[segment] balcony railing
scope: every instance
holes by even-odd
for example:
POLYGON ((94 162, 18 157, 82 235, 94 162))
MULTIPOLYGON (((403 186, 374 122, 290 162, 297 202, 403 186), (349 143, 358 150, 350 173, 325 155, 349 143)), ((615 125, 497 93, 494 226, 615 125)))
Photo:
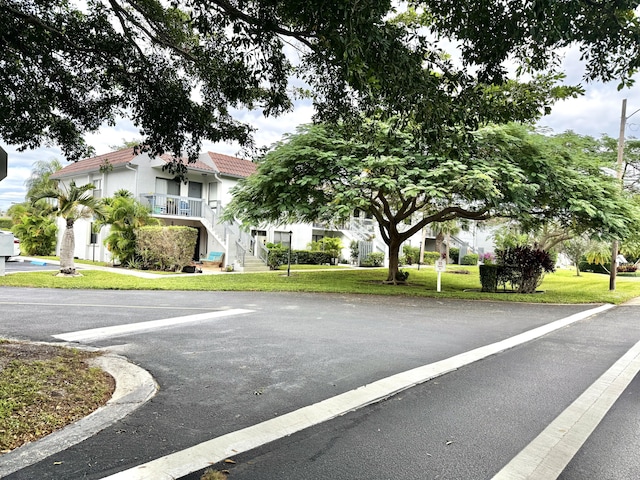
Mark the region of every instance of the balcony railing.
POLYGON ((164 194, 151 193, 147 194, 143 194, 139 197, 142 204, 149 206, 153 215, 158 215, 197 217, 203 217, 203 204, 204 200, 200 198, 184 197, 164 194))

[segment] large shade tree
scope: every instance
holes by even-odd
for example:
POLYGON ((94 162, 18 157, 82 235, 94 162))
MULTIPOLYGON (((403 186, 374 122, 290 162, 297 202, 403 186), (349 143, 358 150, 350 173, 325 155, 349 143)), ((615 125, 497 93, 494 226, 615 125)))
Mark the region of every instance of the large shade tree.
POLYGON ((73 180, 68 187, 63 184, 58 184, 52 187, 43 188, 34 193, 31 199, 33 204, 43 199, 53 199, 56 204, 53 209, 52 214, 65 220, 65 226, 60 247, 60 274, 75 275, 76 271, 74 261, 75 239, 73 228, 76 220, 80 218, 91 218, 96 217, 100 218, 103 216, 101 202, 93 196, 94 185, 90 184, 77 186, 73 180))
POLYGON ((395 283, 398 272, 398 257, 401 244, 427 225, 459 219, 481 220, 497 217, 516 218, 528 228, 551 221, 578 229, 596 229, 604 233, 626 233, 637 213, 625 199, 614 179, 602 172, 599 164, 573 152, 557 139, 533 133, 528 127, 519 125, 489 126, 474 132, 476 149, 470 154, 454 156, 442 154, 442 146, 417 151, 411 134, 402 132, 385 122, 369 121, 359 135, 347 134, 338 126, 309 125, 299 128, 297 133, 288 136, 263 157, 255 174, 240 182, 233 192, 234 197, 225 214, 227 218, 238 217, 248 223, 259 224, 266 221, 285 222, 346 219, 357 208, 369 213, 377 220, 382 238, 389 247, 389 269, 387 281, 395 283))
POLYGON ((202 141, 234 140, 250 146, 252 127, 240 120, 239 109, 258 109, 270 116, 290 109, 297 93, 295 77, 308 85, 319 120, 359 121, 361 113, 379 113, 411 119, 415 135, 433 141, 456 125, 473 131, 483 120, 501 121, 526 119, 550 106, 532 101, 527 85, 498 89, 488 98, 482 86, 503 84, 506 77, 505 60, 512 59, 531 72, 557 68, 556 48, 576 44, 587 59, 585 77, 628 82, 640 62, 640 25, 635 12, 639 1, 594 2, 590 0, 563 2, 529 0, 413 0, 408 3, 415 9, 400 17, 393 14, 397 4, 389 0, 304 0, 1 0, 0 5, 0 138, 28 149, 50 141, 61 146, 67 158, 78 159, 90 152, 82 136, 125 115, 138 126, 146 146, 154 155, 166 151, 196 159, 202 141), (462 48, 463 65, 452 64, 433 39, 445 37, 462 48))

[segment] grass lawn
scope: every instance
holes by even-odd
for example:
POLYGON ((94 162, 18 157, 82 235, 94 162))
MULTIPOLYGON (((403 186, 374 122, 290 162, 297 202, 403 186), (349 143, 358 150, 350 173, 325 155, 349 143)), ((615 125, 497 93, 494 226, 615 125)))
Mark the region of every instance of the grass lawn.
POLYGON ((449 266, 449 270, 442 274, 442 292, 436 292, 437 275, 432 267, 411 268, 407 285, 392 286, 381 284, 386 277, 386 269, 379 268, 365 269, 338 268, 302 271, 292 269, 291 277, 286 275, 286 269, 271 272, 211 275, 172 275, 161 278, 147 279, 101 271, 82 271, 82 277, 57 277, 50 271, 11 274, 0 278, 0 286, 13 286, 43 288, 149 290, 249 291, 282 292, 343 293, 387 295, 527 302, 534 303, 609 303, 618 304, 640 295, 640 277, 617 277, 617 289, 613 292, 608 290, 609 279, 607 275, 583 273, 578 278, 573 270, 560 270, 555 273, 546 275, 540 289, 543 293, 528 295, 509 293, 498 293, 492 294, 479 292, 480 284, 477 266, 449 266))

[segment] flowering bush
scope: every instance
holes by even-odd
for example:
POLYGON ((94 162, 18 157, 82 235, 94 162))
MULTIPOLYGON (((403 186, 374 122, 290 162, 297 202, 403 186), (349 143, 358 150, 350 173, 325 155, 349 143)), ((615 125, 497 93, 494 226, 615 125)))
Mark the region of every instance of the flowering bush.
POLYGON ((485 253, 480 256, 480 260, 483 264, 488 265, 492 265, 495 263, 495 259, 492 253, 485 253))

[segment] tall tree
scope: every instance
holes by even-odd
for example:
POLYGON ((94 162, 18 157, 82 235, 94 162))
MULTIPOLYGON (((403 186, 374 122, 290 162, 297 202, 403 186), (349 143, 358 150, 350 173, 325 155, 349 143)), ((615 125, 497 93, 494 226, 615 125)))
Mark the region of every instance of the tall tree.
POLYGON ((401 244, 429 224, 459 219, 481 220, 498 216, 518 219, 530 228, 553 219, 563 225, 597 229, 603 232, 626 233, 637 212, 625 199, 612 178, 601 172, 600 167, 549 138, 532 132, 525 125, 488 126, 475 133, 476 150, 472 154, 453 157, 442 154, 440 145, 431 150, 416 151, 413 136, 393 128, 388 123, 370 121, 358 136, 347 134, 338 126, 304 126, 281 142, 260 161, 256 173, 241 182, 233 191, 234 197, 224 214, 228 218, 237 217, 256 225, 266 221, 285 222, 345 219, 357 208, 369 213, 377 220, 382 238, 389 247, 389 269, 387 281, 395 282, 398 272, 398 257, 401 244))
POLYGON ((627 83, 640 62, 639 24, 635 11, 639 1, 622 0, 595 5, 592 0, 561 2, 530 0, 411 0, 419 15, 396 18, 392 0, 365 0, 354 2, 339 0, 114 0, 0 0, 0 64, 0 138, 28 149, 49 141, 60 145, 68 159, 78 159, 90 152, 82 136, 123 115, 133 119, 152 155, 169 151, 196 159, 202 141, 236 140, 250 146, 252 127, 240 121, 235 112, 242 109, 260 109, 269 116, 289 110, 296 95, 288 83, 296 76, 308 82, 319 120, 359 120, 362 113, 382 112, 411 119, 416 133, 432 142, 456 124, 474 130, 480 122, 530 119, 549 107, 548 103, 531 101, 531 86, 511 85, 507 94, 498 89, 490 98, 481 93, 482 86, 502 85, 506 78, 505 59, 514 58, 534 72, 555 68, 555 48, 571 44, 579 44, 587 60, 586 78, 619 79, 627 83), (451 37, 463 48, 464 66, 454 66, 432 38, 451 37), (302 60, 293 66, 285 52, 292 45, 302 60))
POLYGON ((39 189, 51 187, 55 185, 54 181, 50 180, 50 176, 54 173, 62 169, 62 164, 58 159, 53 158, 48 161, 46 160, 37 160, 32 166, 30 175, 25 182, 25 186, 27 189, 27 198, 39 189))
POLYGON ((58 203, 53 211, 54 215, 65 220, 66 226, 62 239, 60 249, 60 273, 68 275, 76 274, 74 262, 75 239, 73 229, 75 221, 80 218, 103 217, 102 207, 97 199, 93 197, 92 191, 95 187, 91 184, 86 184, 78 187, 73 180, 68 188, 61 184, 52 187, 39 189, 31 198, 33 204, 42 199, 53 199, 58 203))

